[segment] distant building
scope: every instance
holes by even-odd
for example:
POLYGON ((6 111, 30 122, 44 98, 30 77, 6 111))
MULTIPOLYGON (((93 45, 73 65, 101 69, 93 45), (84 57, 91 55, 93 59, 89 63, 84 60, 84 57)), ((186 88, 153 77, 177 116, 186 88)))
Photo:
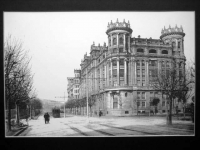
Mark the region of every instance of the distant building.
MULTIPOLYGON (((180 28, 176 26, 162 29, 160 39, 142 38, 140 36, 132 38, 132 30, 129 22, 126 24, 125 19, 122 23, 117 20, 116 23, 108 23, 107 29, 106 33, 108 37, 108 47, 104 42, 103 46, 91 44, 90 55, 85 54, 83 60, 81 60, 81 71, 79 98, 81 99, 86 97, 86 91, 88 88, 89 96, 97 100, 93 108, 96 111, 103 110, 104 114, 113 115, 129 115, 136 114, 138 111, 149 112, 150 100, 157 96, 160 100, 158 106, 158 111, 163 114, 166 110, 166 96, 162 96, 158 91, 153 90, 149 79, 153 76, 160 70, 164 70, 167 72, 171 65, 172 60, 175 59, 177 66, 177 73, 184 73, 186 59, 184 53, 184 38, 185 34, 183 31, 182 25, 180 28)), ((68 78, 68 92, 69 98, 74 97, 74 81, 77 78, 68 78)), ((177 105, 177 101, 175 101, 173 105, 177 105)), ((181 106, 178 107, 181 111, 181 106)))
POLYGON ((79 92, 80 80, 81 70, 75 69, 74 72, 75 77, 69 77, 67 78, 68 82, 67 90, 68 94, 68 100, 73 99, 79 99, 79 92))

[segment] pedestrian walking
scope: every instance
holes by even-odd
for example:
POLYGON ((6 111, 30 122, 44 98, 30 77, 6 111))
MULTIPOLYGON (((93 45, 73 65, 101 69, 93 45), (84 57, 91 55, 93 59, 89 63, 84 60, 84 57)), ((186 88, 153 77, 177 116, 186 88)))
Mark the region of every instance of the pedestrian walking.
POLYGON ((45 123, 46 125, 47 120, 47 116, 48 118, 47 113, 44 114, 45 123))
POLYGON ((102 113, 100 109, 99 113, 99 117, 101 117, 102 113))
POLYGON ((47 111, 47 120, 48 124, 50 120, 50 116, 47 111))

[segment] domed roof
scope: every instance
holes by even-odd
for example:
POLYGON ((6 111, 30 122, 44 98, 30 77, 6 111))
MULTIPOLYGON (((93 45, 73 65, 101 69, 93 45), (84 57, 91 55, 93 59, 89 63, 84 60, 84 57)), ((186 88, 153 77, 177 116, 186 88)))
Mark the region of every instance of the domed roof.
POLYGON ((164 29, 161 30, 161 34, 160 38, 162 39, 164 37, 168 35, 177 34, 184 36, 185 36, 185 32, 184 34, 183 29, 181 25, 179 29, 177 26, 177 25, 173 28, 171 28, 170 24, 168 30, 167 28, 166 30, 164 25, 164 29))
POLYGON ((112 31, 115 30, 125 30, 131 33, 132 33, 132 28, 131 30, 129 20, 127 24, 125 21, 125 18, 123 22, 118 22, 118 18, 117 21, 114 23, 112 23, 112 19, 110 23, 108 23, 106 34, 107 34, 112 31))

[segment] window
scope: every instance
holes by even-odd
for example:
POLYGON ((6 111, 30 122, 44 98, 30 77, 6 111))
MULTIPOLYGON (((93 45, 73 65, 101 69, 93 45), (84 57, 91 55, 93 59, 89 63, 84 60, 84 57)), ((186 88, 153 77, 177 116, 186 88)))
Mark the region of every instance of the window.
POLYGON ((119 52, 122 53, 123 52, 123 48, 119 48, 119 52))
POLYGON ((145 77, 145 69, 142 69, 142 77, 145 77))
POLYGON ((129 111, 125 111, 125 114, 129 114, 129 111))
POLYGON ((180 46, 181 42, 178 42, 178 48, 180 48, 180 46))
POLYGON ((140 66, 140 61, 137 61, 136 64, 138 66, 140 66))
POLYGON ((120 59, 119 63, 120 67, 122 65, 124 65, 124 59, 120 59))
POLYGON ((113 53, 117 53, 117 49, 115 47, 113 50, 113 53))
POLYGON ((117 77, 117 69, 113 69, 113 71, 112 74, 113 72, 113 77, 117 77))
POLYGON ((140 106, 140 102, 137 102, 137 106, 139 107, 140 106))
POLYGON ((165 63, 166 62, 162 61, 162 67, 165 67, 165 63))
POLYGON ((163 54, 168 54, 168 51, 167 50, 163 50, 162 53, 163 54))
POLYGON ((142 80, 142 86, 145 86, 145 80, 142 80))
POLYGON ((149 53, 157 53, 157 51, 153 49, 149 50, 149 53))
POLYGON ((120 77, 124 77, 124 69, 120 69, 119 71, 119 75, 120 77))
POLYGON ((117 66, 117 61, 115 60, 113 60, 112 64, 114 65, 112 66, 117 66))
POLYGON ((137 92, 137 99, 140 99, 140 92, 137 92))
POLYGON ((145 92, 142 92, 142 99, 145 99, 145 92))
POLYGON ((105 57, 105 55, 103 55, 103 60, 105 57))
POLYGON ((145 102, 142 102, 142 107, 145 107, 145 102))
POLYGON ((175 42, 172 42, 172 48, 175 48, 176 44, 175 42))
POLYGON ((116 38, 113 38, 113 45, 116 45, 117 43, 117 42, 116 38))
POLYGON ((137 77, 140 77, 140 69, 137 69, 137 77))
POLYGON ((124 44, 123 43, 123 37, 120 37, 119 42, 120 45, 124 44))
POLYGON ((179 66, 180 69, 182 67, 182 63, 180 61, 179 66))
POLYGON ((109 46, 111 46, 111 39, 109 37, 109 46))
POLYGON ((144 53, 144 50, 139 48, 138 50, 137 48, 137 52, 142 53, 144 53))
POLYGON ((169 70, 166 70, 166 76, 169 77, 169 70))
POLYGON ((127 93, 125 93, 125 97, 127 97, 127 93))
POLYGON ((142 62, 142 66, 145 66, 145 62, 143 60, 142 62))
POLYGON ((155 66, 156 68, 157 64, 157 60, 150 60, 149 62, 149 66, 155 66))
POLYGON ((113 86, 117 86, 117 81, 113 81, 113 86))
POLYGON ((167 60, 166 64, 166 67, 169 67, 169 62, 167 60))
POLYGON ((137 85, 140 86, 140 80, 138 78, 137 82, 137 85))

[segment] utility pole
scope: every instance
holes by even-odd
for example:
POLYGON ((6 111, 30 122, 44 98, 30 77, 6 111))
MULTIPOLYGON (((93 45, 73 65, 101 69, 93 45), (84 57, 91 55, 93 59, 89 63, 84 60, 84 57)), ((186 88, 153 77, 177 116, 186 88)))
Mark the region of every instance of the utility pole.
POLYGON ((64 93, 64 97, 54 97, 57 98, 64 98, 64 119, 66 115, 65 110, 65 98, 68 98, 66 97, 65 96, 65 91, 64 93))
MULTIPOLYGON (((106 78, 100 78, 98 77, 98 78, 89 78, 87 77, 87 69, 86 69, 86 77, 85 78, 82 78, 82 79, 85 79, 86 82, 85 84, 85 89, 86 89, 86 101, 87 101, 87 120, 89 122, 89 110, 88 109, 90 108, 88 107, 88 79, 92 79, 93 80, 93 79, 99 79, 100 80, 100 79, 106 79, 106 78)), ((100 93, 98 92, 99 94, 98 95, 100 95, 100 93)), ((81 79, 81 78, 80 78, 81 79)), ((100 89, 99 90, 100 90, 100 89)))

